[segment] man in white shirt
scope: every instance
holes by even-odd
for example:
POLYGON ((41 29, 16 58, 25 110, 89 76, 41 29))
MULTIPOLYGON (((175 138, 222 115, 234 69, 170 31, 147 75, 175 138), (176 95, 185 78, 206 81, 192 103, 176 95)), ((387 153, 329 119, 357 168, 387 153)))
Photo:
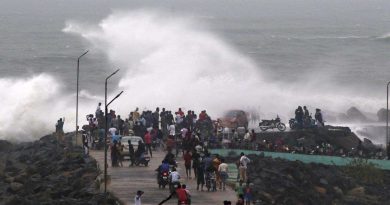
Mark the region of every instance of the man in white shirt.
POLYGON ((113 136, 114 136, 117 130, 112 124, 110 129, 109 127, 109 130, 108 130, 112 137, 113 136))
POLYGON ((175 136, 175 125, 173 124, 171 124, 168 129, 169 131, 169 135, 174 136, 175 136))
POLYGON ((175 166, 174 168, 173 166, 172 171, 169 176, 170 179, 172 184, 175 183, 179 182, 180 176, 181 175, 177 172, 175 166))
POLYGON ((250 163, 250 160, 243 152, 239 155, 241 156, 239 161, 240 165, 239 164, 240 178, 240 183, 247 182, 247 164, 250 163))

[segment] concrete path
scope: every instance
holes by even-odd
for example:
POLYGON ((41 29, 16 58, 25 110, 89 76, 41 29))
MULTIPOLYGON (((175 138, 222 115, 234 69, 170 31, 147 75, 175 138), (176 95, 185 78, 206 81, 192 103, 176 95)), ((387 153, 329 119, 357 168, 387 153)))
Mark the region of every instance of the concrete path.
MULTIPOLYGON (((111 167, 108 168, 108 173, 111 177, 111 182, 108 186, 108 189, 123 201, 126 205, 130 205, 134 204, 134 197, 137 190, 141 190, 145 192, 142 198, 142 205, 156 205, 161 201, 166 198, 169 194, 168 188, 164 189, 159 189, 156 180, 156 173, 154 170, 160 165, 165 153, 161 152, 154 152, 148 167, 128 167, 129 163, 128 161, 123 162, 124 167, 113 168, 111 167)), ((192 199, 192 205, 222 205, 224 200, 230 200, 234 205, 236 201, 236 193, 228 186, 226 191, 208 192, 206 191, 202 192, 196 190, 196 179, 186 179, 184 164, 180 155, 178 160, 179 164, 178 170, 182 177, 182 183, 186 184, 191 193, 192 199)), ((91 151, 90 153, 98 162, 101 169, 104 167, 104 151, 91 151)), ((176 205, 177 203, 176 199, 172 199, 165 203, 167 205, 176 205)))

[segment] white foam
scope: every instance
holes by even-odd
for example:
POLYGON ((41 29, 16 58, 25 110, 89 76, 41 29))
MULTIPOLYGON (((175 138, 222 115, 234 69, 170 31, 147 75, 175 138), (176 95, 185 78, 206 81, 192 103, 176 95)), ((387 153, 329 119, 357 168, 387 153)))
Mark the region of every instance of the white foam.
MULTIPOLYGON (((334 111, 344 111, 351 106, 356 106, 363 110, 373 112, 379 109, 384 100, 342 90, 326 78, 327 72, 316 74, 314 78, 301 83, 277 83, 268 81, 261 69, 249 58, 241 54, 218 37, 197 23, 183 17, 168 15, 162 12, 139 10, 122 13, 115 13, 102 20, 98 26, 69 21, 63 31, 81 36, 91 44, 93 49, 97 49, 106 54, 113 65, 121 68, 120 74, 121 78, 114 93, 124 90, 124 94, 110 106, 122 115, 126 115, 136 107, 153 109, 158 106, 174 110, 179 107, 194 109, 198 112, 205 109, 214 117, 231 108, 241 108, 259 112, 261 118, 271 118, 279 114, 285 120, 292 115, 297 105, 310 105, 312 109, 316 107, 334 111)), ((5 139, 31 140, 53 131, 56 120, 60 117, 66 116, 65 131, 74 130, 75 106, 75 96, 63 93, 60 82, 52 76, 43 74, 26 79, 0 79, 0 84, 3 89, 0 116, 0 138, 5 139)), ((87 91, 81 92, 79 125, 83 124, 85 115, 94 112, 97 103, 103 97, 90 95, 87 91)))
POLYGON ((308 105, 338 111, 344 111, 351 106, 356 106, 364 110, 373 112, 379 109, 381 101, 375 98, 354 94, 336 86, 327 81, 329 77, 326 72, 314 74, 315 78, 311 78, 301 83, 279 83, 269 82, 263 74, 261 69, 252 60, 238 52, 218 37, 191 20, 182 17, 155 11, 140 10, 128 12, 115 13, 100 22, 98 26, 82 26, 78 24, 68 23, 66 32, 78 34, 107 55, 112 64, 121 68, 122 77, 118 85, 118 90, 125 90, 124 94, 115 104, 118 110, 127 114, 132 108, 145 106, 153 110, 155 106, 163 106, 173 109, 180 107, 192 108, 197 111, 207 109, 217 116, 224 110, 232 108, 262 107, 263 116, 280 114, 284 116, 291 115, 297 105, 308 105))

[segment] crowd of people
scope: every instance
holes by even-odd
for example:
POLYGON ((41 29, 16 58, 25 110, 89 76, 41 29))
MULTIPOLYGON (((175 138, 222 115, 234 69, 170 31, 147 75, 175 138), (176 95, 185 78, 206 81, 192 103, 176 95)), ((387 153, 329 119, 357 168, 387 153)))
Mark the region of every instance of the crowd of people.
MULTIPOLYGON (((225 190, 228 176, 228 167, 223 158, 217 155, 213 156, 208 152, 208 145, 211 145, 218 140, 218 130, 214 129, 213 122, 205 110, 201 111, 198 115, 193 110, 189 110, 185 113, 181 108, 174 112, 169 110, 157 108, 153 111, 147 110, 140 112, 138 108, 133 111, 124 119, 113 110, 109 111, 106 119, 99 103, 96 110, 95 115, 91 114, 87 116, 88 126, 83 127, 89 135, 85 134, 84 140, 89 141, 91 146, 95 148, 99 147, 98 144, 103 142, 104 131, 106 124, 109 125, 108 133, 111 155, 111 167, 123 166, 124 148, 125 146, 119 137, 132 135, 141 137, 136 150, 129 139, 127 146, 129 151, 128 156, 130 160, 129 166, 137 165, 137 161, 141 160, 146 153, 153 158, 153 151, 157 149, 165 150, 167 153, 162 165, 155 171, 161 172, 168 167, 163 164, 174 165, 170 172, 170 184, 175 184, 177 181, 176 189, 172 193, 176 193, 180 201, 184 198, 181 190, 185 189, 185 185, 178 183, 180 178, 178 173, 175 169, 177 157, 181 156, 184 161, 184 166, 187 179, 192 179, 196 180, 197 190, 202 191, 208 190, 209 191, 225 190)), ((247 180, 246 173, 246 167, 249 160, 244 155, 238 167, 240 171, 239 176, 239 187, 243 186, 247 180)), ((247 132, 242 138, 243 142, 250 142, 255 140, 255 133, 253 129, 252 132, 247 132)), ((235 140, 241 140, 241 136, 233 134, 235 140)), ((140 196, 137 196, 136 201, 140 202, 140 196)), ((189 191, 186 198, 190 199, 189 191)))

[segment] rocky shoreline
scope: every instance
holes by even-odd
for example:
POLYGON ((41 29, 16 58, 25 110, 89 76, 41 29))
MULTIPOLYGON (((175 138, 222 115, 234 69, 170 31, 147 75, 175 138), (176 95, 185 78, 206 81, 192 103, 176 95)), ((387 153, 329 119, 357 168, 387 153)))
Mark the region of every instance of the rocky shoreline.
POLYGON ((8 205, 19 204, 33 205, 38 204, 89 204, 93 205, 98 204, 121 204, 118 200, 109 193, 107 197, 107 201, 104 201, 104 194, 99 191, 100 182, 97 179, 101 172, 97 166, 97 162, 92 158, 83 156, 83 151, 81 147, 74 146, 70 143, 59 143, 53 135, 47 135, 39 140, 32 142, 17 144, 12 144, 6 141, 0 141, 0 204, 8 205))
MULTIPOLYGON (((274 159, 267 157, 255 155, 249 155, 248 157, 253 161, 248 166, 248 175, 252 190, 254 201, 258 200, 267 205, 275 204, 308 205, 314 204, 323 205, 337 204, 350 205, 361 205, 365 204, 380 205, 388 204, 390 200, 390 172, 378 170, 371 170, 364 168, 362 177, 350 176, 345 167, 330 166, 312 163, 308 165, 298 161, 288 161, 281 159, 274 159), (370 180, 365 179, 364 177, 370 177, 370 180)), ((238 158, 228 157, 228 161, 232 162, 238 158)), ((357 166, 351 168, 357 170, 361 168, 357 166)))

